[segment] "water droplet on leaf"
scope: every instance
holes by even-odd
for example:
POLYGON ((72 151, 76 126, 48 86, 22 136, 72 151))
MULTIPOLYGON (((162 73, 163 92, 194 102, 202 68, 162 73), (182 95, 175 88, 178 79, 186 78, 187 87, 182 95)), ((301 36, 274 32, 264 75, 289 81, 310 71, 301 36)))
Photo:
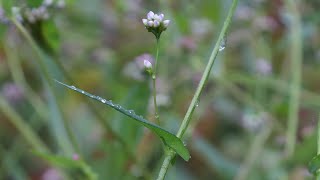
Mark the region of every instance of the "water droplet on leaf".
POLYGON ((226 40, 224 37, 223 40, 222 39, 221 43, 219 47, 219 51, 223 51, 225 49, 226 45, 226 40))

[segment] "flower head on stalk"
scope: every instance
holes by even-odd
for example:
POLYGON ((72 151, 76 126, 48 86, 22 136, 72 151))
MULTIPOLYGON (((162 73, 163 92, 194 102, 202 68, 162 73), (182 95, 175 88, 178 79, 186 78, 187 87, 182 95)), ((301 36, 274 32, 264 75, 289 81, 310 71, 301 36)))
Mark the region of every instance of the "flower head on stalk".
POLYGON ((147 15, 147 19, 142 19, 142 21, 148 31, 153 33, 156 37, 158 39, 159 39, 162 32, 166 30, 170 22, 170 20, 164 20, 164 14, 158 14, 160 15, 153 13, 155 12, 150 11, 147 15))
POLYGON ((151 62, 149 60, 145 59, 144 62, 144 66, 146 71, 150 74, 152 74, 153 73, 152 66, 151 62))

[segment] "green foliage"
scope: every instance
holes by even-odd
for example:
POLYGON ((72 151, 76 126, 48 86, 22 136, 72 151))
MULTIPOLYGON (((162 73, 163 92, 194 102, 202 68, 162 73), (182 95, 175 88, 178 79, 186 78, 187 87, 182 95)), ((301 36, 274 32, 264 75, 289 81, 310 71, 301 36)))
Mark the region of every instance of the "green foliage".
POLYGON ((309 162, 308 167, 309 172, 315 175, 319 173, 318 171, 320 170, 320 155, 316 155, 318 156, 313 157, 311 161, 309 162))
POLYGON ((42 27, 42 31, 44 38, 47 42, 51 50, 52 49, 55 53, 59 51, 60 45, 60 39, 58 30, 54 21, 52 20, 47 21, 43 22, 42 27))
POLYGON ((68 88, 78 92, 82 94, 98 101, 114 109, 127 116, 149 129, 158 136, 162 140, 165 145, 175 150, 177 154, 181 156, 186 162, 190 159, 190 155, 187 149, 181 140, 173 134, 143 118, 141 115, 137 115, 134 110, 129 110, 119 105, 114 103, 110 100, 107 100, 97 96, 91 94, 78 88, 56 81, 57 82, 63 85, 68 88))
POLYGON ((83 171, 86 175, 89 180, 95 180, 97 179, 97 175, 93 172, 92 171, 90 167, 82 160, 81 159, 75 160, 67 157, 55 155, 52 155, 34 151, 33 153, 39 157, 43 159, 53 166, 69 169, 79 169, 83 171))

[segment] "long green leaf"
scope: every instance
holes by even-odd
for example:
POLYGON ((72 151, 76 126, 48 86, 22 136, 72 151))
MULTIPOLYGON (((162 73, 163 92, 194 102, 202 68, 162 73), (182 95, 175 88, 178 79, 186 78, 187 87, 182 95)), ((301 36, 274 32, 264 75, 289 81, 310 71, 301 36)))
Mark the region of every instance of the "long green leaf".
POLYGON ((94 95, 75 87, 76 86, 71 86, 63 83, 56 80, 58 83, 68 88, 78 92, 89 97, 98 101, 118 111, 134 120, 149 129, 157 135, 158 135, 165 145, 170 147, 171 148, 186 161, 188 161, 190 157, 190 156, 189 152, 180 139, 173 134, 158 126, 152 123, 145 119, 141 116, 137 115, 133 110, 128 110, 124 108, 118 104, 113 103, 111 100, 107 100, 98 96, 94 95))
POLYGON ((320 169, 320 155, 316 155, 318 156, 313 157, 311 161, 309 162, 308 167, 309 172, 315 175, 317 174, 320 169))

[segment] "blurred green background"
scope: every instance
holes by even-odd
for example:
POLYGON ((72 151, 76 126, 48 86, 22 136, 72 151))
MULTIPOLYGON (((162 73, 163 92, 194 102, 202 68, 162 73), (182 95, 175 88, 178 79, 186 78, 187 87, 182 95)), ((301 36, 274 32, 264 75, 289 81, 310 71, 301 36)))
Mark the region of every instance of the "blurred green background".
MULTIPOLYGON (((80 157, 100 179, 155 179, 160 168, 163 156, 161 141, 149 131, 123 115, 111 109, 63 87, 52 80, 56 79, 118 103, 154 122, 150 80, 140 64, 145 59, 153 60, 155 53, 156 43, 153 35, 145 30, 141 20, 150 11, 165 13, 165 19, 171 19, 169 27, 161 36, 157 90, 162 126, 171 132, 176 133, 191 100, 231 4, 231 0, 180 0, 176 1, 118 0, 45 0, 2 0, 0 13, 0 179, 9 180, 32 179, 36 180, 87 179, 85 170, 72 166, 72 161, 78 161, 80 157), (66 167, 52 165, 32 152, 41 151, 65 157, 66 167), (20 7, 20 13, 12 12, 12 7, 20 7), (44 6, 46 11, 38 11, 44 6), (10 18, 17 19, 15 24, 10 18)), ((240 0, 238 6, 225 38, 225 49, 219 53, 184 140, 191 153, 191 160, 185 163, 179 156, 168 172, 167 179, 187 180, 200 179, 235 179, 240 180, 271 179, 313 179, 307 168, 307 164, 316 153, 316 129, 320 104, 320 4, 319 0, 295 1, 297 9, 291 8, 290 1, 276 0, 240 0), (295 146, 289 144, 296 140, 295 146)))

